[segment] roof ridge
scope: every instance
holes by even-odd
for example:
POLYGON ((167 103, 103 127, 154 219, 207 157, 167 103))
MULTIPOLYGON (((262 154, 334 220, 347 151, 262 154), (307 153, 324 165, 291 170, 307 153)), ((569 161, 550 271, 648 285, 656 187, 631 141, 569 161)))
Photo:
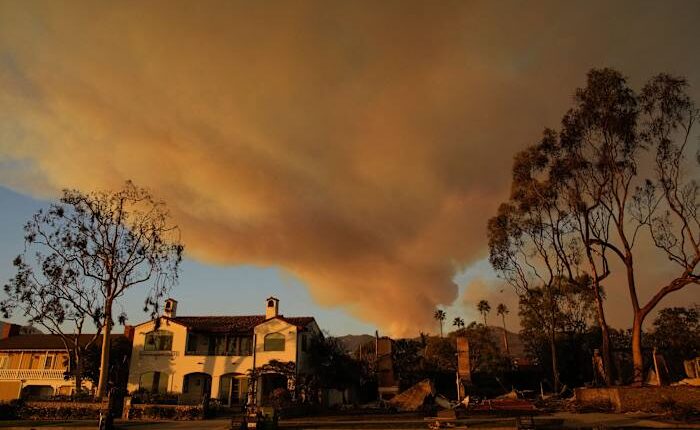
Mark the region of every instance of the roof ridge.
MULTIPOLYGON (((254 315, 187 315, 172 317, 169 319, 188 318, 242 318, 257 317, 266 318, 266 316, 261 314, 254 315)), ((283 314, 280 314, 276 317, 289 318, 310 318, 314 319, 316 317, 303 315, 301 316, 287 316, 283 314)))
POLYGON ((259 314, 256 314, 252 315, 188 315, 172 317, 171 319, 182 318, 210 318, 225 317, 229 318, 234 317, 265 317, 265 315, 259 314))

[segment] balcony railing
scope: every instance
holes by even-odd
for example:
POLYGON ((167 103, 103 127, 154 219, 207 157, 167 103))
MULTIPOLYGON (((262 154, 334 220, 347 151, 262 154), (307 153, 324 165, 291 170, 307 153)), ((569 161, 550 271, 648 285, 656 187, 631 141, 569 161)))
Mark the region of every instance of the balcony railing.
POLYGON ((55 370, 33 369, 0 369, 0 380, 33 379, 64 379, 65 370, 55 370))

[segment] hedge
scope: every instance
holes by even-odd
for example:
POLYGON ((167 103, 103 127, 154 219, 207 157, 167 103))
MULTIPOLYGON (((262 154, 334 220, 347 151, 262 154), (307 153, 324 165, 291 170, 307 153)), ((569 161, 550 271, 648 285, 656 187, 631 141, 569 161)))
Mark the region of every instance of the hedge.
POLYGON ((172 405, 131 405, 128 414, 128 419, 153 420, 198 420, 204 418, 204 411, 202 406, 172 405))

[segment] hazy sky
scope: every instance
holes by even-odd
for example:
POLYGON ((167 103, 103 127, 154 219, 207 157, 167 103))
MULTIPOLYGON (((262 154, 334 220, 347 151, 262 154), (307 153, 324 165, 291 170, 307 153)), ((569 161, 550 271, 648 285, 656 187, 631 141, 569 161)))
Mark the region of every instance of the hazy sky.
MULTIPOLYGON (((252 313, 268 294, 281 295, 286 313, 313 314, 334 333, 369 331, 376 326, 392 334, 414 334, 419 330, 435 330, 432 313, 436 306, 452 305, 449 314, 473 317, 473 302, 483 297, 514 304, 483 261, 486 255, 485 223, 508 193, 510 164, 515 151, 535 142, 544 126, 556 126, 590 67, 618 67, 636 86, 658 71, 686 75, 700 101, 699 2, 425 1, 245 2, 185 1, 41 2, 0 0, 0 181, 1 229, 0 257, 9 258, 23 247, 19 228, 29 213, 64 187, 116 187, 129 178, 166 200, 183 232, 188 255, 181 284, 174 293, 190 313, 252 313)), ((625 290, 610 286, 608 306, 612 325, 629 326, 630 315, 625 290)), ((643 276, 642 295, 655 286, 661 269, 650 259, 643 276)), ((664 301, 666 305, 700 301, 697 286, 664 301)), ((0 264, 2 280, 11 275, 9 264, 0 264)), ((136 297, 127 300, 128 309, 139 309, 136 297)))

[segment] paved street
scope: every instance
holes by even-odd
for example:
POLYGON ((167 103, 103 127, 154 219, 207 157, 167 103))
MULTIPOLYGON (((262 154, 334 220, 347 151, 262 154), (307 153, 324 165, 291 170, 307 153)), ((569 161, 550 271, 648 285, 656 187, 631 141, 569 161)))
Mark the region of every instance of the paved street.
MULTIPOLYGON (((578 414, 562 412, 536 418, 537 425, 543 428, 600 428, 604 429, 627 428, 673 428, 700 429, 700 424, 675 424, 655 420, 650 414, 630 414, 596 413, 578 414)), ((398 429, 427 429, 427 420, 416 416, 394 415, 396 416, 336 416, 285 420, 280 423, 280 427, 286 429, 342 430, 351 429, 391 430, 398 429)), ((229 428, 229 419, 216 419, 203 421, 137 422, 117 422, 117 429, 144 430, 187 429, 225 430, 229 428)), ((0 421, 0 427, 4 430, 18 429, 47 428, 58 430, 95 428, 96 422, 58 422, 54 423, 4 422, 0 421)), ((459 420, 458 424, 466 425, 471 429, 515 429, 515 419, 483 416, 459 420)))

